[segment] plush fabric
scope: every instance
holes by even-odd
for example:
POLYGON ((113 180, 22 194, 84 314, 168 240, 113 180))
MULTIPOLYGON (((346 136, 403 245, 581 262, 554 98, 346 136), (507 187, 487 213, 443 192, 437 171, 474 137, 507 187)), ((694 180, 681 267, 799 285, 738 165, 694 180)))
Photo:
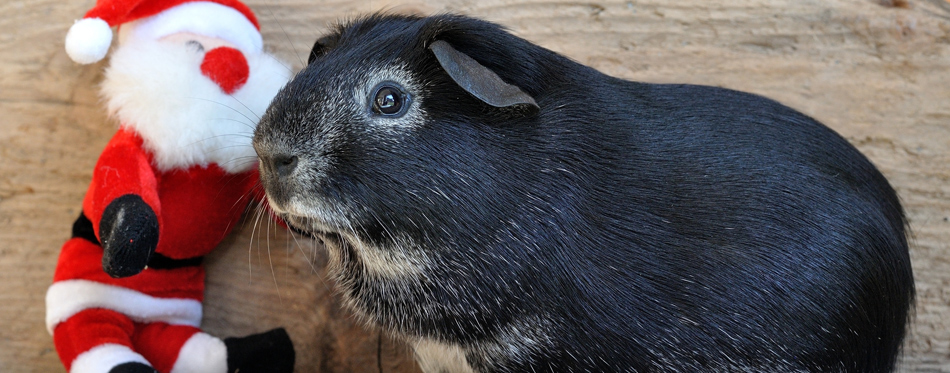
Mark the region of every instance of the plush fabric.
POLYGON ((65 47, 69 56, 77 63, 86 64, 97 62, 105 57, 112 40, 111 26, 122 26, 141 39, 154 40, 173 33, 184 32, 206 35, 228 40, 242 50, 251 53, 261 53, 263 44, 259 24, 252 10, 238 0, 98 0, 96 5, 71 27, 66 38, 65 47))
POLYGON ((83 209, 90 220, 97 236, 102 213, 110 201, 127 194, 139 195, 149 205, 158 217, 161 232, 156 252, 175 259, 189 258, 207 254, 228 234, 238 222, 251 197, 250 191, 257 182, 257 171, 253 169, 242 173, 229 174, 215 164, 205 167, 197 166, 184 170, 158 171, 152 164, 150 155, 142 148, 142 139, 130 131, 121 128, 104 150, 93 172, 93 179, 83 203, 83 209))
MULTIPOLYGON (((253 195, 251 191, 256 183, 256 170, 231 175, 215 165, 162 172, 153 167, 150 155, 142 147, 142 139, 130 131, 121 128, 105 148, 93 172, 93 179, 83 204, 83 214, 73 232, 88 231, 83 225, 91 225, 94 237, 74 237, 63 246, 52 285, 47 292, 47 323, 65 365, 70 368, 79 356, 103 344, 114 344, 131 348, 121 356, 148 351, 148 360, 158 371, 167 372, 176 364, 180 349, 192 335, 199 332, 205 273, 203 267, 192 262, 179 268, 162 269, 147 268, 137 275, 124 278, 113 278, 103 271, 100 224, 105 206, 123 195, 139 195, 159 218, 160 233, 156 253, 173 261, 201 257, 213 250, 238 222, 253 195), (132 322, 181 326, 156 329, 147 327, 129 328, 132 322), (145 339, 139 335, 144 329, 153 336, 145 339), (141 346, 131 345, 132 340, 142 341, 141 346)), ((226 367, 226 351, 215 364, 226 367)), ((95 365, 87 355, 79 366, 95 365)), ((206 362, 199 359, 192 359, 180 366, 206 362)), ((101 351, 89 356, 102 356, 101 351)))
POLYGON ((119 26, 119 46, 111 58, 101 90, 109 115, 122 124, 102 151, 73 230, 73 237, 63 245, 51 285, 46 294, 46 324, 63 364, 73 373, 201 372, 216 373, 243 371, 292 372, 295 356, 291 340, 283 329, 223 340, 200 331, 205 275, 201 260, 238 225, 251 200, 261 204, 255 153, 250 143, 255 124, 281 86, 288 80, 289 70, 263 51, 258 23, 250 9, 238 0, 98 0, 94 8, 71 28, 65 41, 68 54, 79 63, 96 62, 107 54, 112 37, 111 26, 119 26))

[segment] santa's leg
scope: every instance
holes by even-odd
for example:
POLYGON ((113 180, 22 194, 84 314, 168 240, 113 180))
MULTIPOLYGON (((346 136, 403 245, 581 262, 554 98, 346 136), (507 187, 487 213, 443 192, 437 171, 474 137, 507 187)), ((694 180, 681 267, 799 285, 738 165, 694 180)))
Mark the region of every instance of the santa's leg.
POLYGON ((239 372, 292 372, 294 364, 294 351, 289 338, 283 329, 275 329, 268 332, 237 338, 228 338, 223 341, 190 326, 176 325, 157 322, 146 324, 138 324, 132 341, 135 348, 153 364, 158 371, 164 373, 191 372, 214 373, 239 372))
POLYGON ((57 325, 53 332, 54 343, 61 359, 70 373, 107 372, 118 366, 130 363, 134 366, 150 369, 148 361, 141 355, 133 351, 132 347, 131 338, 135 328, 133 322, 126 316, 114 311, 96 308, 80 311, 57 325))
POLYGON ((227 373, 227 351, 224 342, 219 339, 202 332, 197 328, 185 325, 172 325, 160 322, 154 322, 145 324, 137 324, 133 340, 134 348, 148 359, 158 371, 163 373, 174 372, 194 372, 227 373))

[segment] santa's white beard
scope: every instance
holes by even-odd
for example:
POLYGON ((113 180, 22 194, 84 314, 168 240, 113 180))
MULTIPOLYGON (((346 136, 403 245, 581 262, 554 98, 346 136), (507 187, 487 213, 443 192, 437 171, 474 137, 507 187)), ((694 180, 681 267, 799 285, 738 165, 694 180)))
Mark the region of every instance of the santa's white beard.
POLYGON ((102 87, 102 93, 107 102, 108 112, 120 121, 120 125, 137 133, 144 139, 144 148, 153 154, 155 165, 161 171, 216 164, 232 174, 248 170, 256 165, 256 155, 251 145, 254 128, 272 99, 289 78, 289 69, 265 53, 245 55, 250 69, 250 74, 245 84, 230 96, 200 71, 203 54, 188 46, 155 41, 137 41, 119 47, 111 58, 102 87))

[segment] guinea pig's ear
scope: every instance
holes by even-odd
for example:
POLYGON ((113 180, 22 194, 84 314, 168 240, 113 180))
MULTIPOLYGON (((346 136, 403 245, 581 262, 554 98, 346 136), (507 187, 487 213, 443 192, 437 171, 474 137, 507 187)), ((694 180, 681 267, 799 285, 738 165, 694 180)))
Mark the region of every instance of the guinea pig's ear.
POLYGON ((339 36, 335 34, 331 35, 325 36, 316 40, 310 53, 308 59, 308 65, 313 63, 316 59, 324 55, 338 43, 339 36))
POLYGON ((494 72, 467 55, 457 50, 450 44, 442 40, 437 40, 430 45, 429 49, 431 49, 442 67, 460 87, 480 100, 492 106, 502 108, 518 108, 526 111, 529 116, 538 112, 540 108, 533 98, 518 87, 505 82, 494 72))

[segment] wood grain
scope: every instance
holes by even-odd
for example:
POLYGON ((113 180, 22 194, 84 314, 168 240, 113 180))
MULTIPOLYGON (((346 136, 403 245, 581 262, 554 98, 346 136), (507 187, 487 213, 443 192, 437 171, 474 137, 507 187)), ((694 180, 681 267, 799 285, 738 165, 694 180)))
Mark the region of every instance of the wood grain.
MULTIPOLYGON (((454 0, 434 2, 254 0, 245 2, 257 12, 267 46, 293 70, 300 69, 314 40, 336 21, 381 8, 401 12, 460 12, 504 24, 517 34, 614 76, 650 82, 682 82, 722 86, 766 95, 809 114, 843 134, 878 165, 900 193, 913 229, 912 255, 919 301, 900 370, 950 372, 950 3, 943 0, 887 2, 874 0, 692 0, 670 1, 454 0)), ((0 357, 0 372, 54 372, 63 370, 43 324, 45 291, 50 283, 58 252, 80 207, 97 156, 117 125, 105 116, 97 91, 104 63, 79 67, 64 54, 63 38, 69 25, 91 7, 95 1, 5 0, 0 7, 0 117, 0 357)), ((209 270, 204 329, 219 336, 241 335, 286 326, 298 350, 298 372, 409 372, 417 370, 405 345, 362 327, 343 311, 324 272, 325 255, 321 247, 300 240, 249 215, 246 223, 207 260, 209 270)))

